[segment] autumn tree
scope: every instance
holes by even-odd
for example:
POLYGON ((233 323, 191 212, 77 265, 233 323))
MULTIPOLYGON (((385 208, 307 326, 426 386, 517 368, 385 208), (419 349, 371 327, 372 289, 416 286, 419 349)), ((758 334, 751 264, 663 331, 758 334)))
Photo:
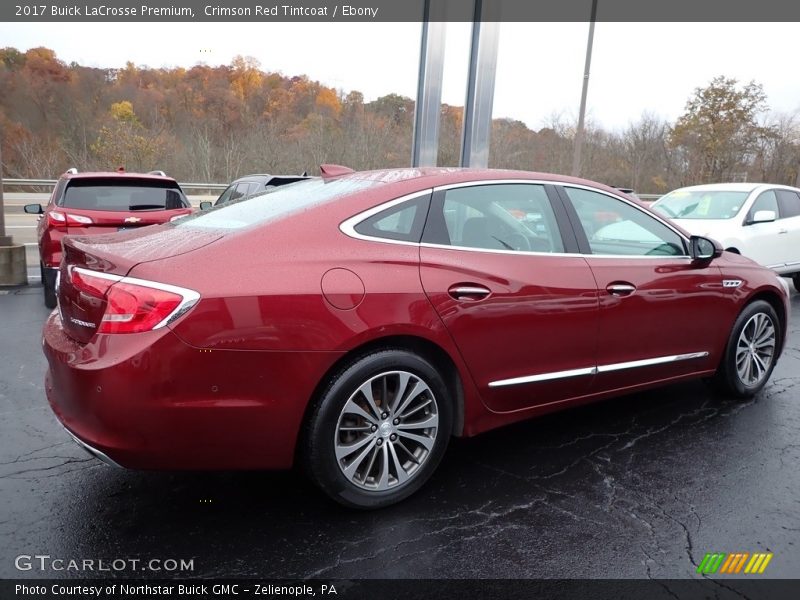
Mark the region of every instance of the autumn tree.
POLYGON ((720 76, 715 78, 704 88, 697 88, 687 103, 684 114, 680 116, 670 134, 671 145, 684 152, 685 167, 692 182, 716 182, 734 178, 737 173, 746 170, 746 163, 756 149, 758 140, 769 133, 769 129, 758 124, 758 116, 766 110, 766 97, 761 85, 753 81, 741 87, 735 79, 720 76))
POLYGON ((109 112, 109 123, 101 128, 96 142, 92 144, 91 149, 105 168, 115 168, 123 165, 127 170, 138 171, 148 170, 153 168, 156 158, 160 155, 163 144, 163 140, 145 129, 134 112, 133 106, 130 101, 125 100, 111 105, 109 112))

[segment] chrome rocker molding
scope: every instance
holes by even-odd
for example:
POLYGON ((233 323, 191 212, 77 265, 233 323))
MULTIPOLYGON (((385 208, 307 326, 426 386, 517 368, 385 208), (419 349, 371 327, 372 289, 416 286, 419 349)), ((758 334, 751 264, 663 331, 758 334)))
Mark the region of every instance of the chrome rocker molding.
POLYGON ((606 365, 532 375, 490 382, 488 387, 492 388, 547 381, 551 380, 581 376, 649 366, 702 358, 708 356, 709 352, 705 351, 678 355, 672 355, 606 365))
POLYGON ((120 468, 124 468, 106 455, 106 454, 84 442, 77 437, 68 429, 64 427, 65 430, 75 442, 78 445, 88 453, 106 464, 113 467, 120 468))

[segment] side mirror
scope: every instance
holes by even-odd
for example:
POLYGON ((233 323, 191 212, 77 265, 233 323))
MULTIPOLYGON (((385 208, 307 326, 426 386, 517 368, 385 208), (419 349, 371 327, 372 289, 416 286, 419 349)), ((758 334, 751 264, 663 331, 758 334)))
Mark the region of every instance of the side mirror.
POLYGON ((768 222, 772 222, 776 220, 777 216, 774 210, 760 210, 755 212, 750 222, 752 224, 768 222))
POLYGON ((28 214, 38 214, 40 215, 44 213, 43 207, 39 204, 28 204, 24 206, 24 212, 28 214))
POLYGON ((199 206, 200 210, 202 211, 210 209, 212 206, 212 202, 210 201, 202 201, 199 206))
POLYGON ((692 236, 690 239, 690 255, 693 260, 704 261, 709 261, 722 255, 722 248, 718 243, 711 239, 699 236, 692 236))

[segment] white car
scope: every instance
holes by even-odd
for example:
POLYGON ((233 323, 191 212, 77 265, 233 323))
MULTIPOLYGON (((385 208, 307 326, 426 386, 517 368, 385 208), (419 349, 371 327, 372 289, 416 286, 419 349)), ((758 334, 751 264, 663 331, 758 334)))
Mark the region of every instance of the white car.
POLYGON ((800 189, 782 185, 751 183, 723 183, 693 186, 677 189, 662 197, 651 205, 654 210, 667 217, 692 234, 713 238, 719 241, 726 250, 739 253, 785 276, 791 276, 796 290, 800 291, 800 189))

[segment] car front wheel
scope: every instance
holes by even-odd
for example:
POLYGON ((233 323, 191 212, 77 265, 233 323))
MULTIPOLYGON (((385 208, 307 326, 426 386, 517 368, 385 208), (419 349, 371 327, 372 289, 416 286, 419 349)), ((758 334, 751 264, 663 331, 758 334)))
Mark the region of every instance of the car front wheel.
POLYGON ((779 319, 773 307, 767 302, 760 300, 747 305, 738 317, 731 332, 715 381, 720 391, 741 398, 751 397, 759 392, 766 384, 774 368, 779 347, 780 337, 779 319))
POLYGON ((384 350, 362 357, 340 372, 329 383, 309 421, 305 439, 305 466, 315 483, 327 494, 339 503, 356 508, 378 508, 398 502, 418 490, 436 469, 445 451, 452 427, 452 408, 447 387, 435 367, 424 358, 403 350, 384 350))

